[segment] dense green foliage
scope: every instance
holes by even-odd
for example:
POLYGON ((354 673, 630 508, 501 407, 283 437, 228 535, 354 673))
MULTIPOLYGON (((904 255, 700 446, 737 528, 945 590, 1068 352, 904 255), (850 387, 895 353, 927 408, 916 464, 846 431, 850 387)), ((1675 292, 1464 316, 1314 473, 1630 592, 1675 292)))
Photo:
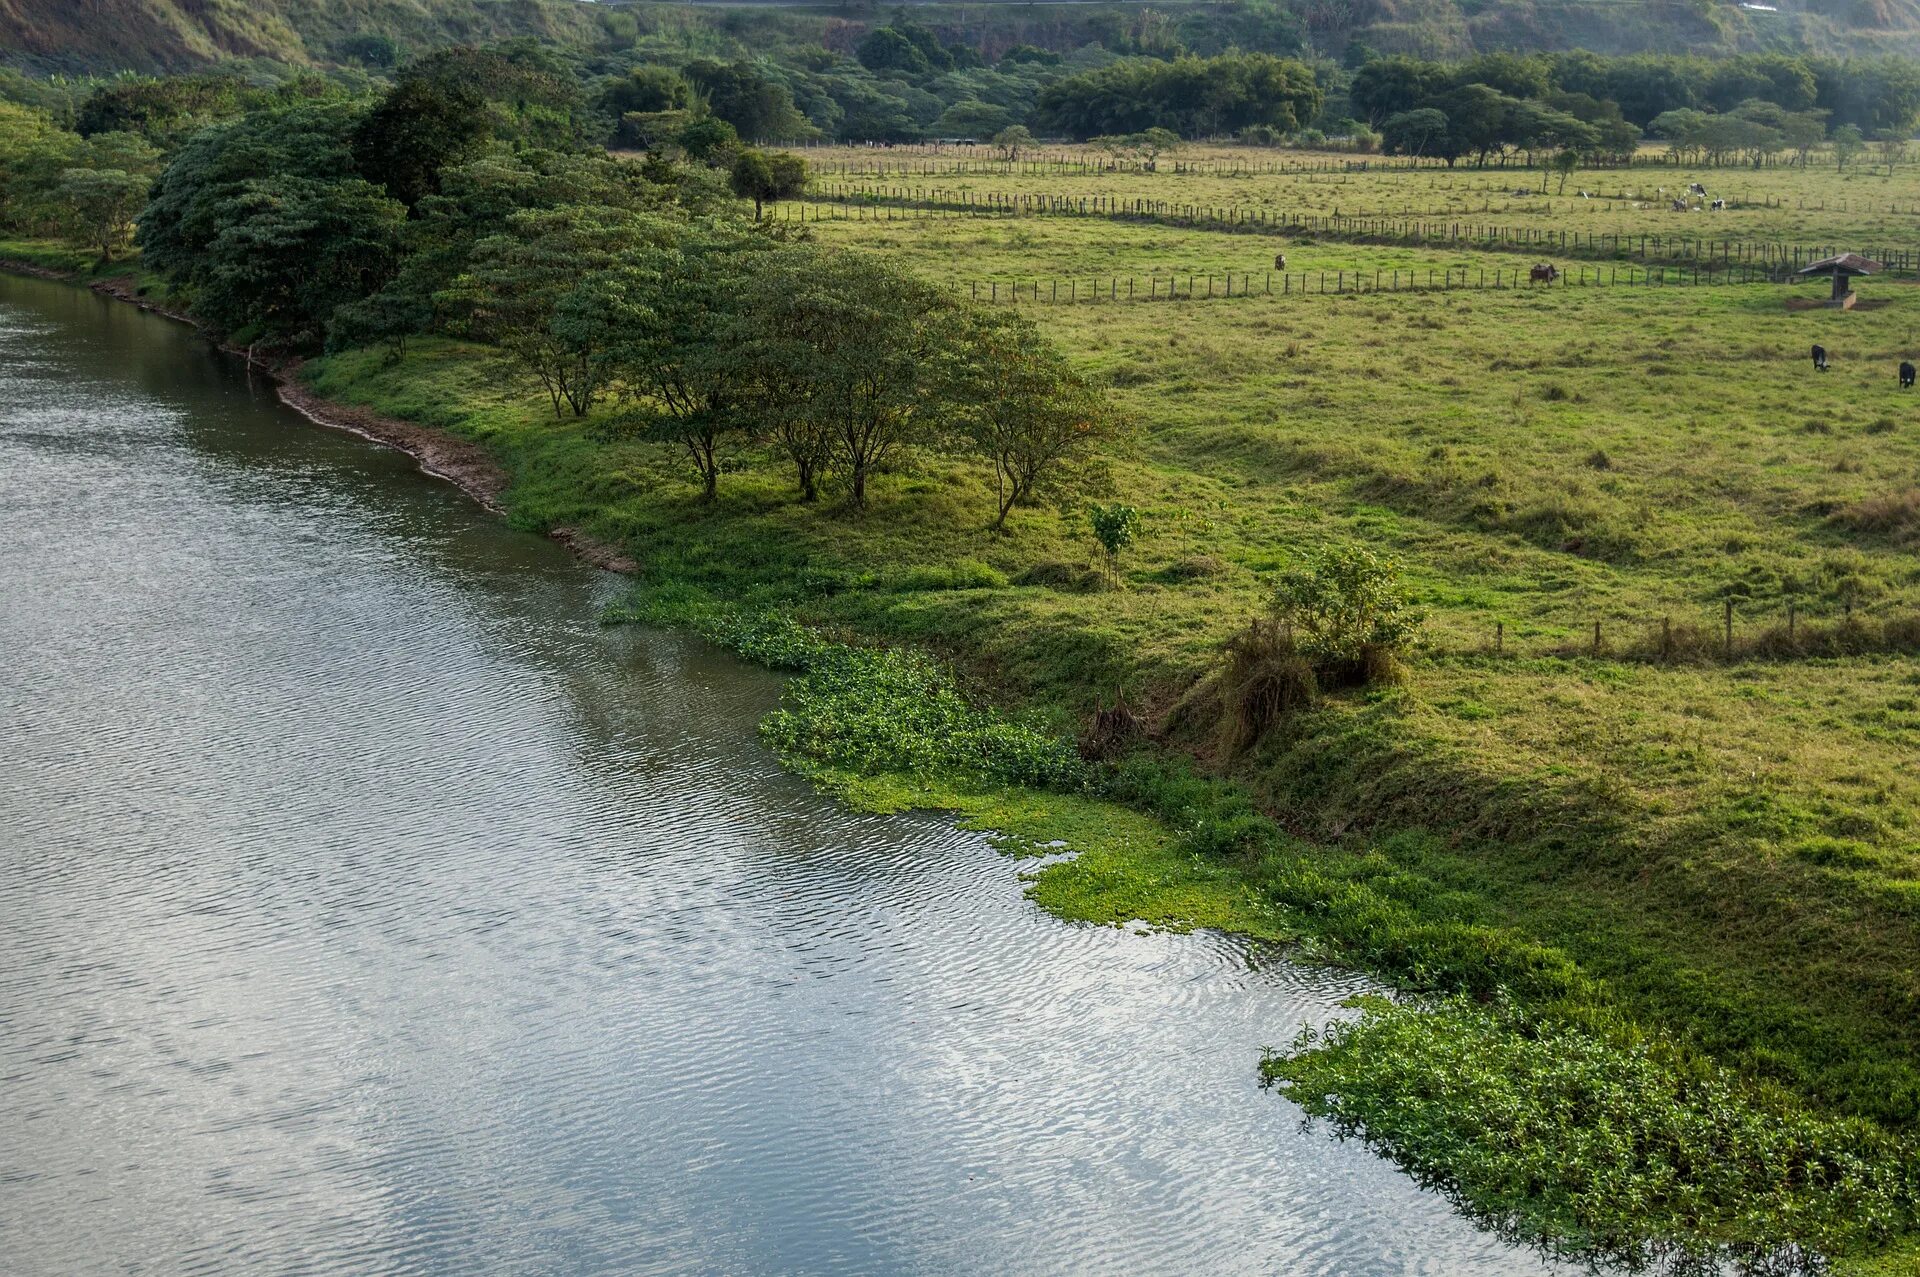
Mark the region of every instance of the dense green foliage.
POLYGON ((1566 1253, 1623 1259, 1637 1266, 1656 1260, 1733 1264, 1748 1272, 1818 1271, 1818 1255, 1884 1241, 1914 1227, 1917 1191, 1913 1155, 1864 1122, 1821 1119, 1781 1096, 1759 1099, 1729 1073, 1655 1042, 1610 1039, 1504 1007, 1454 1000, 1430 1007, 1369 999, 1359 1020, 1304 1031, 1288 1052, 1268 1055, 1262 1072, 1309 1112, 1379 1146, 1424 1181, 1439 1184, 1508 1232, 1566 1253), (1813 1254, 1780 1244, 1788 1236, 1813 1254))

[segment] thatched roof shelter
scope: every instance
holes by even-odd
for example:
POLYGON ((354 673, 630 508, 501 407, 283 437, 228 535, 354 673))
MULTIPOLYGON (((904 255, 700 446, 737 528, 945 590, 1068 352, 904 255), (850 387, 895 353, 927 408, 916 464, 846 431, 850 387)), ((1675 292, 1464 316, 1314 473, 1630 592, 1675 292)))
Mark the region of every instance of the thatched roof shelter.
POLYGON ((1876 273, 1884 269, 1883 265, 1856 253, 1844 253, 1809 264, 1796 272, 1802 276, 1828 276, 1833 280, 1831 297, 1828 303, 1829 307, 1848 308, 1853 304, 1854 296, 1850 288, 1850 280, 1854 277, 1876 273))

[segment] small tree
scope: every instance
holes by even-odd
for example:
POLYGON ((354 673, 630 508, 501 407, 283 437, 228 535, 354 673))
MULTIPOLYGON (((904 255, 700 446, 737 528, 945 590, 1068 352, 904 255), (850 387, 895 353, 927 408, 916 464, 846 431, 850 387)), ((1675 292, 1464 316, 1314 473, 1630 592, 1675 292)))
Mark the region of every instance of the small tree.
POLYGON ((1323 682, 1367 683, 1391 680, 1399 671, 1399 658, 1413 645, 1424 616, 1410 606, 1400 582, 1397 563, 1360 546, 1324 549, 1281 576, 1272 602, 1276 618, 1296 634, 1302 651, 1313 661, 1323 682))
POLYGON ((773 196, 774 176, 767 158, 761 151, 751 149, 740 152, 733 164, 729 177, 730 188, 737 197, 753 200, 755 221, 761 220, 764 202, 773 196))
POLYGON ((992 529, 1003 531, 1011 509, 1044 488, 1063 486, 1074 471, 1119 434, 1118 418, 1097 390, 1071 371, 1056 349, 1025 318, 986 312, 971 320, 960 364, 962 369, 954 399, 964 406, 963 432, 994 468, 997 510, 992 529))
POLYGON ((735 159, 729 179, 731 189, 740 198, 753 200, 755 207, 755 221, 761 220, 764 203, 792 197, 803 190, 808 178, 805 161, 798 156, 783 152, 770 155, 757 150, 745 150, 735 159))
POLYGON ((1033 146, 1036 139, 1024 125, 1013 125, 999 131, 991 139, 992 144, 1002 150, 1004 157, 1010 161, 1017 161, 1022 151, 1033 146))
POLYGON ((1119 581, 1117 564, 1119 555, 1138 538, 1141 526, 1139 512, 1129 504, 1094 504, 1088 508, 1089 527, 1104 553, 1103 568, 1106 581, 1111 585, 1117 585, 1119 581))
POLYGON ((643 315, 647 292, 646 271, 635 265, 635 253, 673 240, 678 225, 612 208, 586 205, 514 214, 508 233, 491 236, 475 245, 473 269, 457 281, 447 298, 465 307, 465 328, 501 349, 511 379, 531 378, 548 393, 556 418, 569 408, 575 416, 585 416, 615 374, 620 346, 643 315))
POLYGON ((1856 125, 1846 124, 1835 130, 1832 137, 1832 147, 1837 169, 1843 170, 1864 150, 1865 140, 1862 132, 1856 125))
POLYGON ((117 249, 123 248, 132 237, 135 216, 144 205, 151 182, 149 178, 117 170, 68 169, 62 175, 56 195, 68 211, 75 228, 88 244, 98 247, 105 262, 112 262, 117 249))
POLYGON ((1577 170, 1580 164, 1580 157, 1577 151, 1569 148, 1556 151, 1551 160, 1551 166, 1559 180, 1557 194, 1563 194, 1569 177, 1577 170))

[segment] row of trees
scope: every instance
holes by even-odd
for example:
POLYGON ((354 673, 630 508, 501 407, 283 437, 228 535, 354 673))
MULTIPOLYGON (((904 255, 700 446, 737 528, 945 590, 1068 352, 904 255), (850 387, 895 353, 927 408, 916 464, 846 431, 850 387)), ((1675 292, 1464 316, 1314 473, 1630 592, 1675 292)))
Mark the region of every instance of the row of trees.
POLYGON ((1483 167, 1491 155, 1503 159, 1511 153, 1524 153, 1530 164, 1539 151, 1569 159, 1620 160, 1630 158, 1640 138, 1640 129, 1622 119, 1616 106, 1578 94, 1552 93, 1543 99, 1519 99, 1482 83, 1455 86, 1385 119, 1380 130, 1383 148, 1389 153, 1443 158, 1450 164, 1469 154, 1483 167))
POLYGON ((1741 114, 1767 128, 1784 129, 1781 120, 1793 121, 1802 130, 1817 122, 1825 130, 1851 126, 1866 136, 1909 136, 1920 116, 1920 65, 1907 58, 1836 59, 1759 53, 1718 60, 1689 57, 1640 56, 1616 58, 1579 52, 1553 55, 1491 54, 1452 64, 1407 57, 1374 57, 1354 69, 1349 94, 1354 112, 1385 132, 1394 117, 1429 108, 1455 118, 1447 103, 1463 91, 1478 86, 1515 101, 1545 103, 1599 128, 1614 122, 1651 129, 1661 117, 1684 111, 1700 116, 1741 114), (1605 117, 1586 106, 1602 103, 1605 117))
POLYGON ((1257 126, 1286 132, 1303 127, 1319 115, 1324 96, 1309 67, 1265 54, 1235 54, 1211 58, 1183 57, 1167 61, 1136 58, 1057 81, 1040 93, 1035 114, 1042 129, 1083 139, 1100 136, 1138 134, 1156 127, 1187 138, 1232 134, 1257 126))
POLYGON ((828 480, 838 479, 853 507, 865 506, 872 476, 912 449, 968 450, 988 460, 995 476, 997 529, 1016 506, 1083 471, 1118 434, 1118 422, 1101 397, 1024 318, 967 306, 948 293, 865 255, 788 242, 744 227, 593 204, 516 213, 505 230, 475 244, 471 266, 434 299, 455 330, 483 339, 503 353, 502 373, 511 383, 540 388, 557 416, 585 417, 600 405, 619 409, 601 416, 602 430, 671 444, 684 454, 711 500, 734 455, 747 446, 770 447, 790 465, 799 497, 815 501, 828 480))

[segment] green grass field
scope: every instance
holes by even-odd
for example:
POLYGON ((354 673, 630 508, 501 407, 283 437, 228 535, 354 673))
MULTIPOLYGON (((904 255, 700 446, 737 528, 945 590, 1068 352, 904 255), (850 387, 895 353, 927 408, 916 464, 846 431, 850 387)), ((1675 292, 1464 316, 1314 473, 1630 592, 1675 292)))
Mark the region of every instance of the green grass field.
POLYGON ((1045 148, 1043 161, 995 162, 993 148, 976 148, 965 155, 822 148, 808 154, 823 170, 817 184, 822 193, 861 189, 922 199, 1061 194, 1150 200, 1214 207, 1234 206, 1308 214, 1437 219, 1588 234, 1782 240, 1804 243, 1884 247, 1907 246, 1920 228, 1920 164, 1896 162, 1890 171, 1876 156, 1863 156, 1842 173, 1828 155, 1815 151, 1806 167, 1720 167, 1664 162, 1651 146, 1633 167, 1575 171, 1562 186, 1559 176, 1521 168, 1430 167, 1408 170, 1395 158, 1297 152, 1276 153, 1241 147, 1193 147, 1160 159, 1153 173, 1131 165, 1112 172, 1084 171, 1108 160, 1097 149, 1045 148), (1724 210, 1677 213, 1666 203, 1696 181, 1730 205, 1724 210), (1316 167, 1303 172, 1246 171, 1282 163, 1316 167), (1344 171, 1365 162, 1368 171, 1344 171))
MULTIPOLYGON (((1017 510, 1009 535, 991 535, 987 477, 974 464, 929 453, 887 475, 867 515, 798 503, 772 459, 748 450, 707 507, 683 462, 654 445, 611 441, 485 379, 481 350, 421 339, 397 362, 369 350, 317 361, 307 373, 321 393, 442 425, 488 443, 516 477, 509 510, 524 527, 574 525, 632 550, 648 583, 783 610, 830 632, 908 643, 955 659, 977 692, 1071 732, 1120 688, 1178 756, 1190 755, 1279 824, 1282 841, 1233 841, 1203 861, 1146 835, 1052 878, 1041 895, 1077 917, 1233 922, 1428 989, 1507 990, 1623 1041, 1649 1031, 1817 1114, 1865 1118, 1904 1138, 1920 1129, 1920 410, 1920 393, 1898 390, 1894 365, 1920 353, 1920 288, 1886 275, 1861 284, 1864 308, 1843 314, 1807 304, 1824 286, 1606 287, 1242 296, 1176 301, 1018 302, 1140 425, 1137 446, 1112 464, 1112 490, 1144 512, 1145 538, 1122 559, 1123 589, 1099 588, 1084 518, 1074 507, 1017 510), (1311 547, 1355 542, 1394 553, 1428 617, 1425 646, 1404 686, 1332 697, 1238 755, 1223 747, 1222 643, 1264 611, 1272 575, 1311 547), (1806 353, 1818 341, 1833 371, 1815 375, 1806 353)), ((1292 270, 1509 270, 1525 256, 1314 243, 1076 217, 948 217, 808 223, 816 237, 884 254, 965 290, 971 281, 1256 272, 1283 246, 1292 270)), ((1044 801, 960 797, 920 782, 867 781, 863 799, 883 806, 937 799, 1042 838, 1044 801)), ((1206 801, 1160 779, 1138 790, 1172 830, 1210 828, 1206 801)), ((1823 175, 1765 173, 1819 188, 1823 175)))

